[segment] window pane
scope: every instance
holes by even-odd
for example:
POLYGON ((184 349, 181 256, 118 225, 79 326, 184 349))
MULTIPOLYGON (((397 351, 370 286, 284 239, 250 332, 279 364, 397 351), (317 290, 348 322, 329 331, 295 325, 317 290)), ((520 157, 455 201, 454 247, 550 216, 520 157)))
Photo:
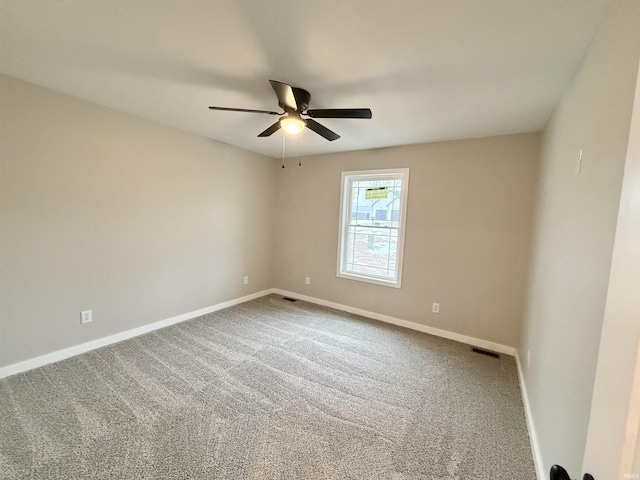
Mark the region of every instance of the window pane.
POLYGON ((400 201, 402 190, 399 181, 385 180, 387 181, 355 181, 352 183, 351 208, 351 222, 361 225, 391 226, 395 227, 399 227, 400 207, 400 201), (386 198, 376 198, 366 199, 367 189, 377 189, 381 187, 386 187, 386 198))
MULTIPOLYGON (((352 182, 351 207, 351 220, 362 225, 388 225, 393 219, 393 213, 389 205, 393 200, 400 190, 394 185, 398 182, 395 180, 357 180, 352 182), (386 188, 386 198, 366 198, 368 189, 378 189, 380 188, 386 188)), ((396 201, 396 209, 398 204, 396 201)))
POLYGON ((359 227, 349 227, 347 251, 347 260, 348 268, 354 272, 371 273, 379 276, 388 277, 395 277, 395 260, 394 263, 394 270, 390 272, 388 270, 390 262, 390 237, 387 231, 380 231, 380 229, 370 229, 359 227))

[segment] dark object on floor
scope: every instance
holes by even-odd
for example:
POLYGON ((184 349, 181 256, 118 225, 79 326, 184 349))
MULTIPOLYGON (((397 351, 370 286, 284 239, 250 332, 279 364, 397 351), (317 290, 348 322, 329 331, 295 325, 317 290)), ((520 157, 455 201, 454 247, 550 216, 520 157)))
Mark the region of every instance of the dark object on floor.
MULTIPOLYGON (((571 480, 570 476, 564 468, 558 465, 552 465, 550 472, 550 480, 571 480)), ((587 473, 583 475, 583 480, 595 480, 593 476, 587 473)))
POLYGON ((558 465, 554 465, 551 467, 550 474, 550 480, 571 480, 570 476, 564 468, 558 465))

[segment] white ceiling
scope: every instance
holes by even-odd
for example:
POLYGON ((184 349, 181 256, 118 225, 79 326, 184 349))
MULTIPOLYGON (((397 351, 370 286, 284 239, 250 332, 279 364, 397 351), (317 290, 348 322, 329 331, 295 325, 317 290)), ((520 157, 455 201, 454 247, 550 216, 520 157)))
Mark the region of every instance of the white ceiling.
MULTIPOLYGON (((258 114, 209 111, 207 105, 279 110, 268 79, 276 79, 311 91, 311 108, 372 108, 373 120, 326 119, 319 122, 343 136, 331 143, 309 131, 303 133, 302 147, 304 155, 541 130, 578 67, 608 5, 608 0, 231 0, 202 1, 184 0, 0 0, 0 72, 73 95, 276 158, 282 156, 282 134, 260 139, 255 136, 275 121, 276 117, 258 114)), ((298 155, 297 140, 286 150, 298 155)))

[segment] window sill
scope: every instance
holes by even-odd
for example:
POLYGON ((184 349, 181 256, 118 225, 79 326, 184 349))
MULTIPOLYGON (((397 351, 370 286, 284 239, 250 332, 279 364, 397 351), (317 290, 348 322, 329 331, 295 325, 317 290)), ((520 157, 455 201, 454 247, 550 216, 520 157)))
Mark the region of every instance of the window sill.
POLYGON ((336 276, 341 278, 379 285, 389 287, 401 289, 401 282, 399 278, 397 281, 379 279, 351 273, 342 272, 338 272, 336 276))

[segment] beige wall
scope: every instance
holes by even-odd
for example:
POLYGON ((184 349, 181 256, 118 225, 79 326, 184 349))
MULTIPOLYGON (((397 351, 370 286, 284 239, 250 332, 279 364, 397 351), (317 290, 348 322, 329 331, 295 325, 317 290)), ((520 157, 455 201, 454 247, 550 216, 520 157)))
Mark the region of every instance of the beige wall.
POLYGON ((276 287, 514 347, 519 339, 531 231, 533 199, 537 174, 539 137, 536 133, 336 154, 304 158, 302 168, 293 160, 278 174, 278 211, 276 287), (336 277, 340 183, 341 171, 387 168, 410 167, 410 181, 403 279, 401 290, 336 277), (431 314, 432 302, 440 302, 441 314, 431 314), (305 276, 311 276, 311 286, 304 285, 305 276))
POLYGON ((272 287, 273 189, 277 167, 271 159, 96 105, 0 75, 0 367, 272 287), (86 309, 93 309, 94 323, 81 326, 78 313, 86 309), (243 285, 242 276, 250 275, 250 285, 243 285))
POLYGON ((276 161, 45 89, 1 75, 2 128, 0 296, 0 367, 275 286, 502 344, 515 345, 518 337, 539 143, 537 133, 305 158, 301 169, 293 159, 283 171, 276 161), (403 289, 397 290, 335 277, 340 171, 353 169, 384 168, 394 165, 412 168, 403 289), (93 309, 94 323, 80 326, 79 311, 93 309), (440 315, 429 313, 433 301, 441 303, 440 315), (242 275, 250 275, 250 286, 242 285, 242 275), (304 276, 312 276, 312 286, 304 287, 304 276))
POLYGON ((563 464, 574 477, 581 471, 599 343, 603 319, 617 214, 620 196, 640 47, 639 2, 617 2, 603 24, 576 78, 561 100, 544 135, 529 301, 526 309, 523 340, 519 350, 524 364, 524 373, 545 473, 553 463, 563 464), (580 148, 584 153, 581 175, 575 175, 575 165, 580 148), (526 357, 531 351, 531 364, 527 366, 526 357))

